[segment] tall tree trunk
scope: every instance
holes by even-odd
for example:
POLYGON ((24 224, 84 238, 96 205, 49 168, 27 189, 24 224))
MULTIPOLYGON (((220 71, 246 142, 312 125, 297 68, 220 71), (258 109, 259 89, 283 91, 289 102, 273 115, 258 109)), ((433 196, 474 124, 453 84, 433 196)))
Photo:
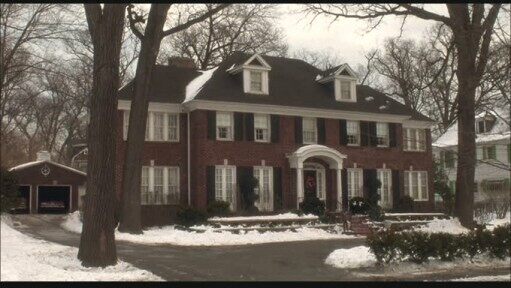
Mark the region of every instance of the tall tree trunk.
POLYGON ((123 181, 122 212, 120 222, 119 231, 135 234, 142 234, 141 215, 141 197, 140 192, 142 159, 147 117, 148 113, 148 97, 151 79, 154 66, 159 50, 162 38, 163 28, 170 5, 171 4, 152 4, 145 32, 141 39, 141 47, 140 54, 137 66, 130 109, 130 115, 123 173, 123 181))
POLYGON ((119 86, 119 68, 121 44, 125 10, 126 5, 116 4, 105 4, 103 10, 99 4, 86 4, 85 9, 88 23, 94 47, 94 54, 92 94, 90 104, 90 120, 88 128, 88 162, 87 187, 83 218, 83 225, 78 256, 84 266, 104 266, 116 264, 117 260, 114 231, 117 223, 114 215, 115 209, 115 166, 117 107, 117 98, 119 86))

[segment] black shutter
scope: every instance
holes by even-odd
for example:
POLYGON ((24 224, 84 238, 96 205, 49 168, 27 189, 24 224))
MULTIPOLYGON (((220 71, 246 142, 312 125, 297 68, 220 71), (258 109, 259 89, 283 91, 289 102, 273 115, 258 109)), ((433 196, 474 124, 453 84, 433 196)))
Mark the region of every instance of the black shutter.
POLYGON ((240 167, 236 167, 237 185, 239 188, 239 192, 236 197, 236 198, 241 200, 238 202, 242 209, 245 209, 244 205, 244 200, 245 190, 247 189, 246 185, 248 184, 247 182, 250 177, 253 177, 253 167, 249 166, 238 166, 240 167))
POLYGON ((234 115, 234 140, 238 141, 242 141, 243 139, 243 113, 235 112, 234 115))
POLYGON ((280 119, 279 115, 270 115, 271 119, 270 118, 271 128, 271 142, 273 143, 277 143, 279 142, 280 132, 280 119))
POLYGON ((376 181, 377 177, 377 173, 376 169, 364 169, 363 172, 363 194, 364 198, 369 198, 370 200, 371 196, 370 193, 373 192, 373 193, 377 193, 377 191, 369 191, 369 187, 376 181))
POLYGON ((342 119, 340 120, 339 121, 339 126, 340 130, 339 133, 340 137, 339 141, 340 145, 347 145, 348 141, 347 140, 347 125, 346 120, 342 119))
POLYGON ((273 167, 273 181, 274 201, 274 211, 277 211, 283 208, 283 204, 282 185, 282 171, 281 167, 273 167))
POLYGON ((360 124, 360 130, 361 146, 369 146, 369 134, 368 130, 369 126, 369 123, 365 121, 361 121, 360 124))
POLYGON ((206 169, 206 182, 207 198, 207 202, 208 204, 215 200, 215 166, 207 166, 206 169))
POLYGON ((325 119, 323 118, 317 118, 316 124, 317 122, 318 140, 318 144, 325 144, 326 140, 325 123, 325 119))
POLYGON ((343 210, 347 210, 348 208, 348 178, 347 169, 342 169, 341 173, 342 183, 342 207, 343 210))
POLYGON ((377 145, 377 139, 376 122, 368 122, 368 131, 370 142, 369 142, 371 147, 372 146, 376 147, 377 145))
POLYGON ((211 110, 207 111, 208 131, 207 138, 211 140, 215 140, 216 138, 216 111, 209 111, 211 110))
POLYGON ((302 117, 298 116, 296 116, 295 119, 295 143, 299 144, 303 144, 303 138, 302 121, 302 117))
POLYGON ((400 196, 401 198, 400 191, 400 181, 399 170, 392 170, 392 193, 393 207, 391 208, 396 208, 399 202, 400 196))
POLYGON ((248 141, 253 141, 254 139, 254 114, 252 113, 246 113, 245 116, 245 126, 247 138, 248 141))
POLYGON ((397 147, 397 143, 396 128, 396 123, 388 123, 389 131, 389 146, 392 147, 397 147))

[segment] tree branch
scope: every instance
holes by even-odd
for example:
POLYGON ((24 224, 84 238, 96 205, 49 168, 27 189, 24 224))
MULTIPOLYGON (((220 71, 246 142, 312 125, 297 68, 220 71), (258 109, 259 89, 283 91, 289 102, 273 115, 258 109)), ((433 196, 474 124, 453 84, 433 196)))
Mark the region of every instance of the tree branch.
POLYGON ((232 4, 219 4, 218 6, 212 9, 200 16, 194 19, 190 20, 185 23, 176 26, 167 30, 163 31, 162 36, 163 37, 176 33, 185 29, 210 17, 210 16, 227 7, 232 4))

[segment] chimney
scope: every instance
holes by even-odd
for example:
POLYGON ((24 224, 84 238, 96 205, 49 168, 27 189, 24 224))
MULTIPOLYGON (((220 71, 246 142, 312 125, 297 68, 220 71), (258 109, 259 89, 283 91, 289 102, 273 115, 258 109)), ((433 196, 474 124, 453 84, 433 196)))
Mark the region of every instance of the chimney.
POLYGON ((41 152, 37 152, 37 161, 49 161, 51 160, 51 156, 49 152, 47 151, 39 151, 41 152))
POLYGON ((195 63, 194 63, 192 59, 185 57, 174 56, 168 58, 168 65, 171 66, 185 68, 196 69, 195 63))

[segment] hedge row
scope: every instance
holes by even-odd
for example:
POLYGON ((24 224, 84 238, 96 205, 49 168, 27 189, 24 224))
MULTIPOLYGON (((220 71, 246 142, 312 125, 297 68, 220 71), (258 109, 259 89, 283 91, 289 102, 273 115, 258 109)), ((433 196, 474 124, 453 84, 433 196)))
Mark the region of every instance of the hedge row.
POLYGON ((446 233, 428 233, 416 231, 412 231, 396 232, 392 230, 384 230, 373 233, 367 237, 367 243, 377 260, 379 264, 407 260, 417 263, 427 262, 430 257, 444 261, 452 261, 457 258, 469 257, 470 259, 479 254, 486 253, 493 258, 503 259, 507 256, 511 256, 510 245, 511 247, 511 225, 497 227, 492 231, 483 228, 479 228, 464 234, 454 235, 446 233))

